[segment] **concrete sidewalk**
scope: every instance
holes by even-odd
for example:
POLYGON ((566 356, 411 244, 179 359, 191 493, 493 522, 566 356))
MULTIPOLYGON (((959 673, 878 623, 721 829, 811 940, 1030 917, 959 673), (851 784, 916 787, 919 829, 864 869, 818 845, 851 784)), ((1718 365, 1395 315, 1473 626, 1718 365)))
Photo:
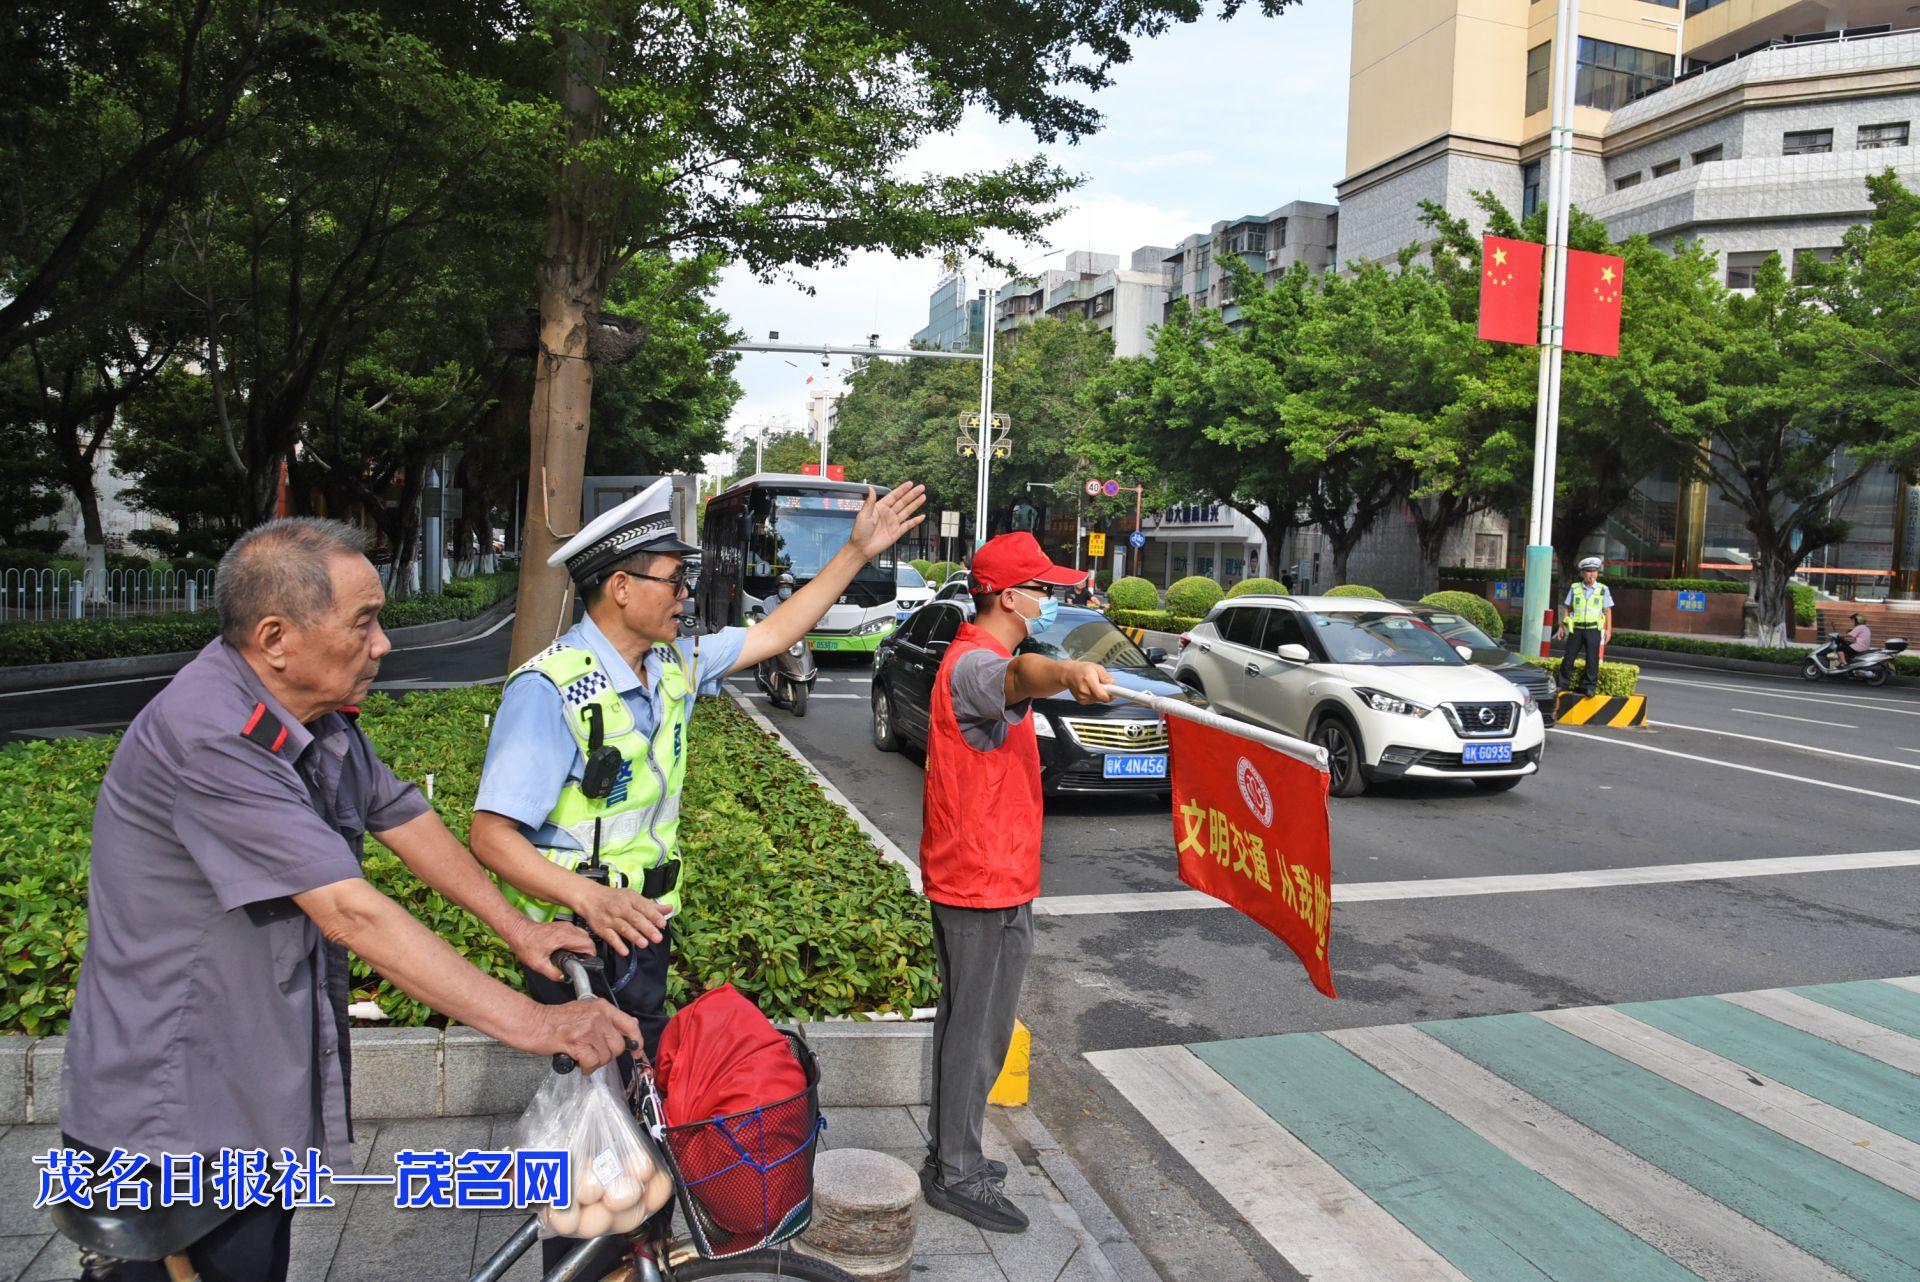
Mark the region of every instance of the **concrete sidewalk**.
MULTIPOLYGON (((919 1203, 913 1282, 1153 1282, 1154 1272, 1119 1224, 1028 1111, 995 1109, 987 1131, 988 1154, 1009 1163, 1008 1192, 1033 1223, 1022 1235, 990 1234, 919 1203)), ((398 1211, 387 1188, 340 1189, 340 1206, 296 1214, 290 1275, 294 1282, 461 1282, 518 1228, 524 1216, 466 1211, 398 1211)), ((38 1181, 31 1157, 61 1143, 55 1126, 17 1126, 0 1131, 0 1282, 65 1282, 79 1277, 78 1252, 50 1229, 45 1212, 31 1210, 38 1181)), ((354 1154, 361 1172, 390 1171, 397 1150, 496 1148, 508 1145, 517 1115, 358 1123, 354 1154)), ((829 1108, 824 1148, 857 1147, 887 1152, 917 1168, 926 1153, 925 1107, 829 1108)), ((538 1282, 540 1252, 530 1249, 508 1276, 516 1282, 538 1282)))

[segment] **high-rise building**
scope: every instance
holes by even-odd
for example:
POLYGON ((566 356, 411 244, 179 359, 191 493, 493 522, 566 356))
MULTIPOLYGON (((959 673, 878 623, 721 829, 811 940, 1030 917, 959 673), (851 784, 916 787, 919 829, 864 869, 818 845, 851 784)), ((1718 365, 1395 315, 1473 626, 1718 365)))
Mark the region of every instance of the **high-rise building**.
POLYGON ((1134 251, 1128 268, 1121 268, 1119 256, 1078 250, 1067 254, 1062 267, 1005 284, 995 293, 995 331, 1003 335, 1031 324, 1041 316, 1085 318, 1113 337, 1115 356, 1132 357, 1152 352, 1151 329, 1161 323, 1167 282, 1160 270, 1160 258, 1166 251, 1156 246, 1134 251))
MULTIPOLYGON (((1662 248, 1695 241, 1714 253, 1729 288, 1749 288, 1758 264, 1777 251, 1791 270, 1807 257, 1831 257, 1846 231, 1871 215, 1865 176, 1890 169, 1920 187, 1920 7, 1911 0, 1581 0, 1571 190, 1575 205, 1604 221, 1616 240, 1642 233, 1662 248)), ((1543 198, 1558 6, 1551 0, 1354 0, 1346 177, 1338 184, 1341 260, 1381 261, 1433 235, 1419 220, 1423 199, 1480 223, 1475 192, 1490 192, 1518 215, 1530 214, 1543 198)), ((1738 513, 1716 495, 1659 474, 1646 479, 1592 549, 1648 572, 1740 567, 1751 540, 1738 513)), ((1903 583, 1920 587, 1920 565, 1895 555, 1895 513, 1914 486, 1882 467, 1837 505, 1853 534, 1802 571, 1815 585, 1845 595, 1878 596, 1903 583)), ((1369 541, 1381 559, 1375 581, 1388 580, 1405 560, 1391 532, 1369 541)))
POLYGON ((982 341, 985 304, 975 290, 969 289, 966 277, 955 270, 945 274, 929 297, 927 325, 913 335, 911 341, 913 346, 952 351, 978 350, 982 341))

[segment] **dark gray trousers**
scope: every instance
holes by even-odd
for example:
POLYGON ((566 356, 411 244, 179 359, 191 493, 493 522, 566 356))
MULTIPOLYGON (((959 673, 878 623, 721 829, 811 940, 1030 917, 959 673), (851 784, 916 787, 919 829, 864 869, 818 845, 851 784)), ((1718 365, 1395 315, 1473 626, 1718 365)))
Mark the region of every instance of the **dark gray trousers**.
POLYGON ((1019 997, 1033 946, 1031 904, 1005 909, 971 909, 931 903, 936 958, 941 987, 932 1044, 933 1070, 929 1115, 930 1147, 938 1163, 941 1182, 951 1187, 976 1176, 983 1164, 982 1139, 988 1095, 1001 1070, 1012 1038, 1019 997))
POLYGON ((1584 659, 1581 681, 1584 692, 1590 695, 1596 693, 1599 675, 1601 629, 1597 627, 1571 627, 1567 632, 1556 682, 1558 690, 1570 690, 1575 662, 1584 659))

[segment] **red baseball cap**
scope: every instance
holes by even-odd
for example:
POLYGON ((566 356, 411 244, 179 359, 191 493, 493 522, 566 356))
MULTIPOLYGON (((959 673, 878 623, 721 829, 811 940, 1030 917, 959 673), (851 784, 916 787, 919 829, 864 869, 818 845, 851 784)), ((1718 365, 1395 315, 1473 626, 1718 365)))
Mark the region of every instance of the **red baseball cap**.
POLYGON ((1058 565, 1051 561, 1031 533, 1013 532, 990 539, 975 552, 970 569, 970 580, 973 591, 980 593, 996 592, 1034 581, 1057 586, 1071 586, 1085 580, 1088 572, 1058 565))

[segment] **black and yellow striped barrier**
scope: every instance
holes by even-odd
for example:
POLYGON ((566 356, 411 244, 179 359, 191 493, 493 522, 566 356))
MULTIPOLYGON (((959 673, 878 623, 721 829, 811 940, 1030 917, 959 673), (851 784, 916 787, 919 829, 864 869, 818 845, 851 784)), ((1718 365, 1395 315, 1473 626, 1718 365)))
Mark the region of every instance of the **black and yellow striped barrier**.
POLYGON ((1145 645, 1145 629, 1136 627, 1124 627, 1120 629, 1135 645, 1145 645))
POLYGON ((1624 697, 1586 696, 1567 691, 1557 693, 1555 716, 1557 725, 1583 725, 1613 728, 1629 728, 1644 724, 1646 714, 1645 697, 1637 695, 1624 697))

